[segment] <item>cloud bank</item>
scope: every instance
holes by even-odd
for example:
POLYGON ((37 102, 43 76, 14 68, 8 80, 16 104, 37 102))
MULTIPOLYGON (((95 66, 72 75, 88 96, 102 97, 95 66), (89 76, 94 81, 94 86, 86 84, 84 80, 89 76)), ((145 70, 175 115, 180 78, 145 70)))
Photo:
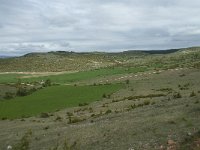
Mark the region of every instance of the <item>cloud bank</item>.
POLYGON ((200 45, 200 1, 198 0, 144 0, 66 0, 12 0, 0 0, 0 55, 18 55, 30 52, 62 50, 83 51, 121 51, 129 49, 165 49, 200 45))

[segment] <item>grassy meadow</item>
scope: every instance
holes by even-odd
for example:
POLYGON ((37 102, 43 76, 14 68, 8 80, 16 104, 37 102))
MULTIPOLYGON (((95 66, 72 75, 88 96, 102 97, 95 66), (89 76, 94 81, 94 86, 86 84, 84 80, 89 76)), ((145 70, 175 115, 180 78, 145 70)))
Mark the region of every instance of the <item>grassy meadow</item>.
POLYGON ((10 101, 1 101, 0 104, 0 118, 4 117, 9 118, 14 118, 27 117, 37 115, 43 112, 52 112, 61 109, 69 107, 77 106, 80 104, 85 103, 89 103, 102 99, 103 94, 110 94, 118 90, 123 87, 122 86, 121 84, 115 84, 111 85, 107 85, 89 86, 54 86, 43 89, 36 92, 28 96, 22 97, 17 97, 10 101))
POLYGON ((146 71, 149 69, 146 67, 132 67, 128 68, 118 67, 114 67, 110 68, 110 67, 108 68, 104 68, 92 70, 87 71, 83 71, 74 73, 70 73, 58 75, 54 75, 39 77, 20 78, 20 77, 30 75, 28 74, 23 74, 25 75, 19 74, 1 74, 0 77, 0 83, 14 83, 18 82, 19 78, 22 82, 31 82, 45 80, 50 79, 52 82, 57 83, 70 83, 78 81, 85 80, 93 78, 108 76, 112 75, 130 73, 134 73, 146 71))

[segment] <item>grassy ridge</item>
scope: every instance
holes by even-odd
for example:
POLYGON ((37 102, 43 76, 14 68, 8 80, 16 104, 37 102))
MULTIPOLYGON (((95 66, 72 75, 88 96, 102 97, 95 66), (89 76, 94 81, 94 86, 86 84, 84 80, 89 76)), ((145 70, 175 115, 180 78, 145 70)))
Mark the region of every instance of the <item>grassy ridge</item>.
POLYGON ((46 88, 36 92, 31 95, 23 97, 18 97, 14 99, 13 100, 0 102, 0 117, 15 118, 19 118, 23 116, 27 116, 26 117, 30 116, 37 115, 43 112, 51 112, 60 109, 68 107, 77 106, 81 103, 88 103, 99 100, 101 99, 103 94, 105 93, 107 94, 112 93, 120 89, 122 85, 120 84, 116 84, 112 85, 108 85, 90 86, 54 86, 46 88))

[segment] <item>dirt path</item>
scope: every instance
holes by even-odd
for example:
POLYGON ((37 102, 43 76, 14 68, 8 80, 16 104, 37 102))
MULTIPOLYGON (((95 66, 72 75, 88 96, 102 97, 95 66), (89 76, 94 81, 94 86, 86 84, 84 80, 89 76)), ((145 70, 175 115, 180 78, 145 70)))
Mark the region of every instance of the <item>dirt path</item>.
POLYGON ((69 74, 78 72, 79 71, 65 71, 61 72, 0 72, 0 74, 14 74, 25 75, 20 77, 21 78, 25 78, 40 77, 52 75, 69 74))

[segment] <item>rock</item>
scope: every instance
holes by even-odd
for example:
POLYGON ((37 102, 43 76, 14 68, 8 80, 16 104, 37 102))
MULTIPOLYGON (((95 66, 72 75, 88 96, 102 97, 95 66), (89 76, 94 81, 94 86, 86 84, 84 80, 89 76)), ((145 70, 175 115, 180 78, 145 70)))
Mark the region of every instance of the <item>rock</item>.
POLYGON ((190 132, 188 132, 187 135, 190 136, 193 134, 190 132))
POLYGON ((173 145, 177 143, 172 140, 168 140, 167 144, 169 145, 173 145))
POLYGON ((7 147, 7 150, 11 150, 12 148, 11 144, 10 146, 9 144, 7 147))

